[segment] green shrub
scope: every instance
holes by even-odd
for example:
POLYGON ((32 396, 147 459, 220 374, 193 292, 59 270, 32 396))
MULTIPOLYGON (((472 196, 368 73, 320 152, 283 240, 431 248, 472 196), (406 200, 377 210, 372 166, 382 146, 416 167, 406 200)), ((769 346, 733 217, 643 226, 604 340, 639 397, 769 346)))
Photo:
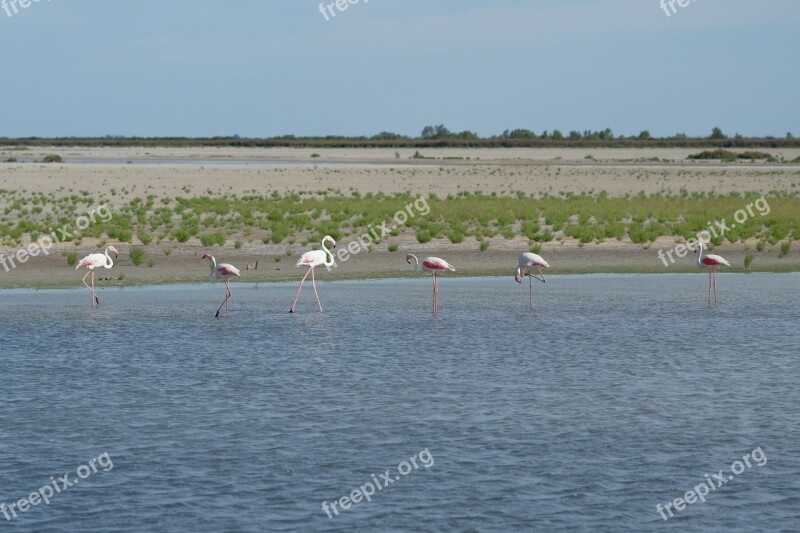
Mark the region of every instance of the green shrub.
POLYGON ((137 266, 141 264, 145 258, 146 254, 144 250, 138 247, 132 247, 130 250, 130 257, 132 264, 137 266))
POLYGON ((68 266, 73 267, 77 264, 78 261, 77 252, 73 250, 74 251, 69 251, 66 256, 66 261, 67 259, 68 266))
POLYGON ((226 241, 226 235, 220 232, 216 232, 214 233, 202 235, 199 237, 202 245, 206 247, 210 247, 216 244, 223 246, 226 241))

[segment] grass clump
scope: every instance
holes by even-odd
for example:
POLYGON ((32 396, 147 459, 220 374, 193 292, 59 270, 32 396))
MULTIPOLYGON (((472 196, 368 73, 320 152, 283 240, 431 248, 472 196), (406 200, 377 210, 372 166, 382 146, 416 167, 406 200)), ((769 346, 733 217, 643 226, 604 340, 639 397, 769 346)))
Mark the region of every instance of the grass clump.
POLYGON ((133 265, 137 266, 141 264, 144 260, 146 255, 145 251, 139 247, 132 247, 130 250, 130 258, 133 265))
POLYGON ((214 233, 202 235, 199 237, 202 245, 206 247, 210 247, 216 244, 223 246, 226 241, 226 235, 220 232, 216 232, 214 233))

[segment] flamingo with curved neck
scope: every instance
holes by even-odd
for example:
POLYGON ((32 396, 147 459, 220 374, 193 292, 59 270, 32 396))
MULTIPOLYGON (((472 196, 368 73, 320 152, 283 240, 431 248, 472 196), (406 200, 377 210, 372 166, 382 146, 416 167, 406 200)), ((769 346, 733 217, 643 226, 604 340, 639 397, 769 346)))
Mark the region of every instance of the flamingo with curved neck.
POLYGON ((229 299, 231 298, 232 294, 229 283, 229 279, 233 276, 240 276, 240 270, 231 264, 225 263, 221 263, 218 265, 214 256, 205 253, 201 258, 210 260, 212 267, 212 271, 209 277, 209 281, 223 280, 226 288, 226 295, 224 301, 220 305, 216 312, 215 317, 219 317, 222 305, 226 305, 226 318, 229 317, 229 299))
POLYGON ((94 269, 102 267, 108 269, 113 268, 113 261, 109 255, 109 251, 113 252, 117 258, 120 253, 112 246, 108 246, 103 253, 95 253, 88 255, 79 261, 76 267, 78 269, 83 267, 89 269, 82 279, 83 283, 91 293, 91 306, 99 305, 99 299, 94 289, 94 269), (88 285, 85 280, 91 273, 91 286, 88 285))
POLYGON ((515 278, 515 282, 522 283, 521 278, 525 276, 529 277, 529 309, 532 309, 532 279, 536 279, 544 283, 546 279, 540 268, 541 266, 548 268, 550 266, 540 255, 530 252, 521 253, 518 259, 519 266, 516 271, 515 278), (532 274, 533 267, 539 272, 540 278, 532 274))
POLYGON ((411 264, 411 260, 414 260, 415 273, 419 275, 425 274, 431 271, 433 279, 433 314, 435 315, 438 311, 438 289, 437 272, 448 271, 455 271, 456 269, 443 259, 436 257, 427 257, 420 263, 419 259, 413 254, 407 254, 406 259, 407 263, 411 264))
POLYGON ((716 279, 716 270, 721 266, 730 266, 730 264, 727 260, 720 256, 715 254, 704 254, 704 244, 698 241, 699 251, 696 248, 694 252, 698 254, 697 261, 698 268, 707 268, 709 273, 708 303, 710 304, 711 298, 711 291, 713 285, 714 298, 714 302, 717 303, 716 279))
POLYGON ((312 285, 318 304, 320 312, 323 311, 315 283, 315 278, 314 269, 318 266, 325 266, 329 272, 332 266, 336 266, 334 256, 331 250, 326 247, 326 241, 330 241, 335 250, 336 244, 335 239, 327 234, 322 240, 321 244, 322 250, 314 250, 304 253, 296 263, 296 267, 307 266, 308 270, 300 282, 296 298, 290 309, 290 313, 294 313, 304 282, 310 273, 312 276, 312 285))

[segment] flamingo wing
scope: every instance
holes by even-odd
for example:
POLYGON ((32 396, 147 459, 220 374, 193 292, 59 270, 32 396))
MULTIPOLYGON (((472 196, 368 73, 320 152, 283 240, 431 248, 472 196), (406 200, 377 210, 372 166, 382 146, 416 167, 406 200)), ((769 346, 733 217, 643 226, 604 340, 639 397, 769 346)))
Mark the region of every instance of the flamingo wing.
POLYGON ((519 260, 520 266, 529 268, 532 267, 543 266, 549 268, 550 266, 542 257, 537 254, 530 252, 525 252, 520 255, 519 260))
POLYGON ((92 269, 102 266, 106 263, 106 255, 99 253, 95 253, 86 256, 80 260, 76 268, 76 269, 84 267, 92 269))
POLYGON ((730 264, 727 260, 720 256, 715 254, 709 254, 704 256, 702 260, 703 264, 710 266, 722 266, 720 265, 730 266, 730 264))
POLYGON ((324 251, 320 250, 313 250, 303 254, 300 258, 296 264, 297 267, 302 266, 316 267, 324 263, 326 259, 326 255, 324 251))
POLYGON ((240 276, 240 270, 232 265, 227 263, 222 263, 217 266, 217 269, 216 269, 220 276, 228 277, 229 276, 240 276))
POLYGON ((428 257, 423 260, 422 265, 429 270, 434 271, 446 270, 455 271, 455 268, 443 259, 436 257, 428 257))

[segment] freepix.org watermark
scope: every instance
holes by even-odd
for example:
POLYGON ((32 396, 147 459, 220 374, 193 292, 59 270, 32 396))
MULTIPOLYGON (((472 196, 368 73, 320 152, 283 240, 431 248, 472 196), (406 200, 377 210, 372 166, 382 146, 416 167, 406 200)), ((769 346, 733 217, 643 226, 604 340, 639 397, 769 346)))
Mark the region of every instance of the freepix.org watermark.
POLYGON ((358 236, 356 240, 351 241, 347 246, 339 249, 336 254, 336 258, 340 261, 345 262, 353 255, 363 252, 367 252, 372 244, 383 239, 399 226, 405 225, 409 218, 413 218, 418 215, 425 216, 430 212, 430 207, 427 201, 424 197, 420 196, 413 202, 408 203, 403 209, 396 212, 392 218, 394 223, 387 227, 387 221, 382 222, 379 228, 371 224, 367 228, 368 232, 358 236))
POLYGON ((755 216, 756 210, 760 216, 765 216, 769 214, 771 209, 765 197, 761 197, 735 212, 733 217, 735 222, 728 225, 724 217, 721 221, 709 222, 707 224, 708 229, 697 233, 697 238, 691 238, 687 239, 686 243, 680 243, 665 252, 663 248, 658 250, 658 257, 666 267, 677 262, 673 255, 674 254, 679 258, 685 257, 689 251, 694 251, 698 243, 708 244, 712 238, 722 237, 727 230, 735 228, 737 224, 743 224, 750 218, 755 216))
POLYGON ((676 5, 682 8, 686 7, 692 2, 697 0, 660 0, 660 7, 665 13, 667 17, 677 13, 676 5))
MULTIPOLYGON (((12 17, 14 15, 19 13, 19 9, 25 9, 29 7, 33 3, 37 3, 41 0, 0 0, 0 8, 6 13, 8 17, 12 17)), ((48 2, 51 0, 47 0, 48 2)))
POLYGON ((79 232, 98 222, 107 223, 112 219, 112 213, 107 205, 103 204, 96 208, 90 210, 87 214, 77 217, 74 226, 77 230, 66 224, 54 231, 50 228, 51 233, 40 236, 35 242, 31 242, 26 248, 22 248, 10 255, 0 254, 0 265, 8 272, 19 264, 25 264, 30 257, 35 257, 41 254, 48 255, 51 247, 56 243, 67 241, 78 236, 79 232))
POLYGON ((17 517, 18 513, 24 513, 41 503, 49 505, 51 498, 78 484, 82 480, 87 478, 98 471, 98 465, 104 473, 113 469, 113 463, 107 451, 98 457, 90 460, 87 464, 79 466, 76 471, 77 478, 70 479, 69 472, 60 477, 50 476, 50 482, 28 496, 8 505, 0 501, 0 511, 5 517, 8 522, 17 517))
POLYGON ((365 499, 370 502, 376 490, 380 491, 399 480, 401 476, 405 476, 414 470, 419 469, 420 465, 417 464, 417 458, 421 463, 421 465, 427 469, 434 465, 434 459, 427 448, 409 458, 409 461, 403 461, 398 465, 397 470, 400 475, 392 476, 390 470, 386 470, 379 478, 372 474, 372 480, 353 490, 348 496, 344 496, 329 503, 323 500, 322 509, 330 520, 334 515, 339 516, 339 511, 337 505, 343 510, 348 510, 352 504, 356 504, 365 499))
POLYGON ((683 497, 679 497, 663 506, 660 502, 656 506, 656 510, 665 521, 674 516, 672 509, 673 506, 676 512, 684 510, 687 505, 691 505, 699 501, 703 504, 707 495, 726 484, 734 478, 752 467, 750 460, 752 458, 756 466, 764 466, 767 462, 767 458, 761 447, 759 447, 742 456, 742 460, 736 460, 731 464, 730 469, 733 475, 726 475, 724 471, 720 470, 711 476, 705 473, 705 478, 703 482, 695 486, 684 494, 683 497))
MULTIPOLYGON (((326 22, 336 17, 338 11, 340 13, 347 10, 350 5, 358 4, 361 0, 335 0, 337 1, 326 4, 322 3, 319 4, 319 10, 326 22)), ((364 4, 368 4, 369 0, 363 0, 364 4)))

